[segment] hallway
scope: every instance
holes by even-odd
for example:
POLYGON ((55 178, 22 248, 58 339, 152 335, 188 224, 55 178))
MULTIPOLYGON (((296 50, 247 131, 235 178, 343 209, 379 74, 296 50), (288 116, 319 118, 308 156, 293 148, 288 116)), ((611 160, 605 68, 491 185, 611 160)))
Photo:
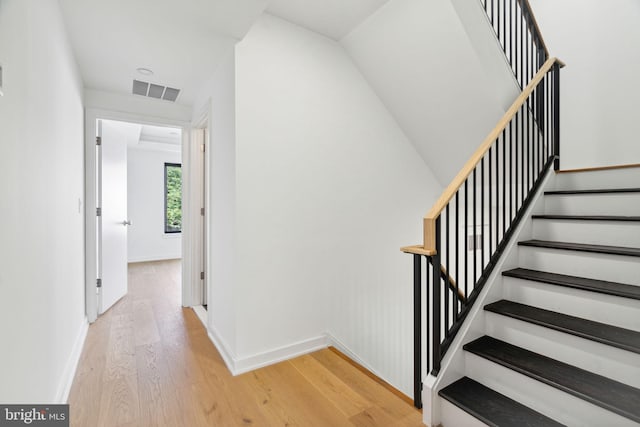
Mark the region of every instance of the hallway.
POLYGON ((334 352, 328 349, 235 377, 231 376, 194 312, 180 306, 180 260, 129 264, 129 294, 90 326, 69 399, 72 426, 289 426, 422 426, 421 413, 357 369, 334 352))

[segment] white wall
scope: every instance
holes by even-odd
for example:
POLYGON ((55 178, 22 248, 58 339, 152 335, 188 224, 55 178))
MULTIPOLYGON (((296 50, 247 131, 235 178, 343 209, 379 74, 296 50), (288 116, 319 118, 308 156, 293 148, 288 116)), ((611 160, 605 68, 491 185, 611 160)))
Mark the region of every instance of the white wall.
POLYGON ((0 221, 3 225, 0 249, 0 334, 2 341, 0 352, 0 403, 52 402, 65 400, 86 329, 84 310, 83 119, 82 86, 66 36, 56 1, 4 0, 0 4, 0 58, 4 71, 4 97, 0 97, 0 168, 2 175, 0 221))
POLYGON ((235 271, 236 353, 240 360, 281 347, 294 348, 328 332, 381 376, 407 393, 411 393, 411 342, 412 279, 411 258, 399 251, 400 246, 417 243, 421 235, 421 218, 442 188, 391 115, 338 43, 269 15, 264 15, 236 48, 236 173, 236 267, 235 271))
MULTIPOLYGON (((497 123, 518 93, 513 91, 511 100, 504 101, 509 92, 502 81, 487 77, 487 61, 480 61, 477 55, 478 42, 472 44, 456 10, 450 0, 391 0, 340 41, 369 82, 443 186, 446 186, 497 123)), ((493 35, 488 31, 482 35, 494 44, 495 54, 490 60, 508 71, 504 57, 498 48, 493 35)), ((483 19, 478 13, 475 19, 483 19)), ((507 81, 512 86, 516 83, 507 81)))
POLYGON ((202 92, 210 94, 206 101, 209 107, 209 116, 210 148, 207 153, 209 168, 209 203, 206 209, 208 221, 209 245, 207 249, 209 256, 209 265, 205 267, 209 274, 207 283, 209 287, 208 316, 208 326, 218 340, 231 352, 230 356, 235 358, 236 344, 236 259, 236 102, 236 69, 234 53, 222 61, 211 81, 207 90, 202 92))
POLYGON ((593 0, 566 0, 561 2, 550 0, 529 0, 550 53, 568 64, 561 72, 561 168, 573 168, 621 164, 640 163, 640 145, 637 141, 640 130, 638 110, 640 63, 637 50, 640 37, 640 5, 637 0, 619 0, 611 2, 604 2, 593 0))
POLYGON ((84 88, 84 100, 86 108, 105 110, 114 113, 121 113, 143 117, 148 121, 152 119, 159 123, 167 123, 176 124, 176 122, 189 122, 192 114, 192 109, 185 106, 169 102, 159 102, 157 100, 134 95, 127 95, 84 88))
POLYGON ((181 258, 181 233, 164 234, 164 163, 181 163, 181 151, 153 150, 129 147, 127 155, 128 219, 133 223, 128 229, 128 262, 137 262, 181 258))

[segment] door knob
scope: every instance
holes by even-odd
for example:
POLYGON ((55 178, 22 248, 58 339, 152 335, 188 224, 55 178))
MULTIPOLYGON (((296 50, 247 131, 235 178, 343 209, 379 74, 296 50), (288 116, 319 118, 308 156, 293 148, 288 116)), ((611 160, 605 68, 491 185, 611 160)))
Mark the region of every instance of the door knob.
POLYGON ((127 226, 128 226, 132 225, 132 222, 130 220, 126 220, 122 222, 122 225, 127 226))

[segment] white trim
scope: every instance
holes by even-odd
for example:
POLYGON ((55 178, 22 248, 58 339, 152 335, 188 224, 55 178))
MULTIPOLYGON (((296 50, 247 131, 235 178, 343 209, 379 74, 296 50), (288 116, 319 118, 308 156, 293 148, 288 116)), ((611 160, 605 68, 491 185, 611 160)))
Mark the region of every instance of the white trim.
POLYGON ((270 350, 264 352, 241 358, 237 358, 228 345, 220 335, 215 328, 208 327, 208 336, 220 354, 231 374, 235 376, 297 357, 329 347, 330 338, 325 334, 321 335, 317 337, 304 340, 270 350))
POLYGON ((180 260, 183 258, 169 255, 159 255, 157 256, 148 256, 136 257, 132 258, 127 261, 129 263, 152 262, 157 261, 176 260, 180 260))
POLYGON ((243 358, 235 360, 235 370, 234 375, 238 375, 244 373, 266 366, 270 365, 316 351, 323 349, 328 347, 328 339, 326 334, 298 342, 243 358))
POLYGON ((95 145, 97 119, 115 120, 155 125, 181 127, 184 132, 189 130, 190 122, 166 118, 87 107, 85 111, 85 311, 88 322, 92 323, 98 318, 98 307, 96 293, 96 280, 97 276, 96 255, 97 244, 96 239, 96 184, 95 180, 96 170, 95 145))
POLYGON ((203 326, 207 329, 207 321, 208 313, 206 309, 202 306, 201 305, 199 306, 193 306, 192 308, 198 318, 201 322, 203 326))
POLYGON ((220 354, 228 369, 233 376, 237 375, 235 368, 235 355, 232 351, 230 347, 217 331, 214 327, 208 327, 207 330, 208 336, 220 354))
POLYGON ((63 404, 67 403, 69 395, 81 356, 84 344, 88 331, 89 323, 86 317, 85 317, 82 322, 80 330, 77 336, 66 364, 56 393, 55 403, 59 404, 63 404))

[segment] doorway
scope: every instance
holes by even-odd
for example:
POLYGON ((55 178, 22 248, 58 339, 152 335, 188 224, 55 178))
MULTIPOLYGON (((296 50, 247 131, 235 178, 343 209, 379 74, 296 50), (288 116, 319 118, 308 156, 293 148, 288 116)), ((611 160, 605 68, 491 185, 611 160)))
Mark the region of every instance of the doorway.
MULTIPOLYGON (((189 123, 167 120, 161 120, 124 113, 88 109, 86 113, 85 175, 86 185, 85 189, 86 289, 86 313, 89 321, 93 322, 127 291, 127 278, 121 276, 129 262, 141 262, 182 257, 184 265, 183 270, 189 270, 195 252, 183 250, 192 244, 192 233, 185 233, 186 229, 193 228, 191 220, 194 203, 189 203, 191 171, 188 148, 192 138, 189 123), (107 203, 112 203, 105 191, 124 196, 126 207, 117 214, 107 203), (112 235, 109 226, 120 235, 119 250, 109 249, 110 253, 105 253, 112 235), (123 144, 127 163, 134 158, 137 166, 122 168, 123 144), (144 215, 140 208, 153 211, 157 214, 154 220, 144 215), (144 180, 154 182, 155 188, 144 190, 144 180), (182 189, 176 189, 176 177, 182 178, 182 189), (114 268, 113 252, 117 253, 118 267, 114 268), (111 150, 115 145, 119 147, 114 160, 111 150), (117 144, 107 146, 111 139, 118 140, 117 144), (182 199, 175 200, 176 193, 182 195, 182 199), (137 182, 137 186, 132 187, 132 180, 137 182), (123 190, 123 180, 127 188, 123 190), (153 203, 148 200, 153 195, 153 203), (151 163, 156 164, 149 169, 151 163), (123 247, 122 234, 125 242, 123 247)), ((189 282, 184 282, 184 274, 180 291, 183 306, 194 306, 194 296, 189 282)), ((202 303, 202 296, 196 302, 202 303)))

